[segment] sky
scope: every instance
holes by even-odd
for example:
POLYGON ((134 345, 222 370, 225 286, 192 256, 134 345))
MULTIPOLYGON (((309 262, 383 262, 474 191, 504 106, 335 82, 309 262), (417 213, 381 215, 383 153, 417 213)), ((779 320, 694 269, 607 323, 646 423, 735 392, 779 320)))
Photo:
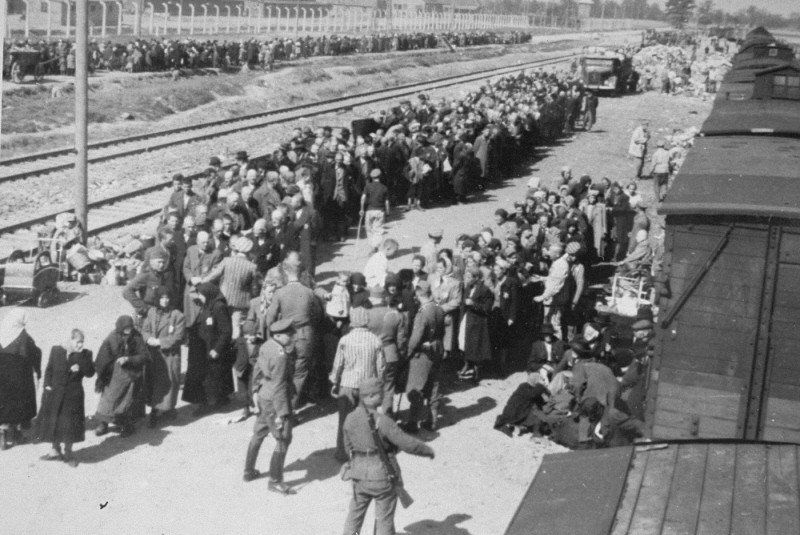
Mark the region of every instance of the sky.
MULTIPOLYGON (((793 12, 800 12, 800 0, 714 0, 715 7, 733 13, 753 5, 770 12, 778 14, 787 15, 793 12)), ((657 0, 663 7, 666 3, 666 0, 657 0)), ((696 4, 701 4, 703 0, 696 0, 696 4)))

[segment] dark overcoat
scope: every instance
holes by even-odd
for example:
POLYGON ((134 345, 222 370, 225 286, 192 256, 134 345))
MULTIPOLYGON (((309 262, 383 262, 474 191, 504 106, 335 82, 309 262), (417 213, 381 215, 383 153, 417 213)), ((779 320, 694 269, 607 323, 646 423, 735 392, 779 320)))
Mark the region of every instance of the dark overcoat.
POLYGON ((491 359, 492 355, 489 331, 489 317, 492 309, 494 298, 493 292, 480 281, 471 287, 464 290, 464 303, 461 308, 465 323, 465 336, 464 359, 470 362, 480 363, 491 359), (466 298, 472 298, 472 304, 466 305, 466 298))
POLYGON ((82 442, 85 438, 85 419, 83 379, 92 377, 95 373, 92 352, 86 349, 68 354, 64 347, 54 346, 51 351, 48 363, 45 370, 41 408, 37 420, 37 439, 46 442, 82 442), (80 370, 76 372, 70 369, 76 363, 80 370))
POLYGON ((36 414, 36 388, 33 375, 41 377, 41 351, 26 331, 22 331, 6 348, 0 347, 0 424, 17 424, 29 422, 36 414))

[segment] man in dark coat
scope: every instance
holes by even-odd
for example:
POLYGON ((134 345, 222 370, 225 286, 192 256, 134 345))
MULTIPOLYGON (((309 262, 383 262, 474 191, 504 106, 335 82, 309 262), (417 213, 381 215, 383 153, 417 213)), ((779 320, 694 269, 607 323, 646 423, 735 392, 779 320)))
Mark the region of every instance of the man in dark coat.
POLYGON ((420 422, 435 431, 438 415, 438 406, 440 401, 439 386, 439 371, 443 350, 444 324, 444 312, 433 302, 430 282, 421 280, 416 287, 416 294, 420 307, 415 317, 408 347, 409 365, 406 391, 410 404, 409 420, 403 425, 406 432, 417 433, 420 422), (426 417, 425 401, 427 401, 430 414, 426 417))
POLYGON ((528 368, 536 366, 540 367, 545 366, 550 366, 549 372, 552 372, 554 367, 560 362, 565 350, 564 343, 555 337, 555 331, 551 323, 546 323, 542 325, 540 332, 541 339, 533 343, 528 361, 528 368))
POLYGON ((180 185, 171 195, 163 210, 162 221, 166 221, 168 214, 172 213, 176 213, 181 222, 186 215, 192 215, 196 206, 203 203, 200 197, 192 189, 192 178, 183 176, 179 173, 173 176, 173 181, 180 185))
POLYGON ((134 431, 134 421, 140 410, 144 413, 142 379, 145 365, 149 361, 150 356, 143 338, 134 327, 133 319, 129 316, 123 315, 117 319, 115 329, 108 336, 100 347, 95 363, 97 374, 96 391, 101 394, 95 417, 100 423, 94 433, 99 437, 109 432, 109 423, 117 423, 121 428, 121 436, 130 436, 134 431))
POLYGON ((199 404, 194 415, 203 416, 225 405, 233 389, 231 369, 232 365, 232 356, 231 345, 232 329, 231 318, 226 301, 216 286, 211 283, 200 283, 192 297, 201 307, 193 325, 189 326, 189 345, 188 362, 182 399, 190 403, 199 404))
POLYGON ((144 270, 131 280, 123 291, 123 298, 131 304, 136 312, 137 324, 141 324, 141 322, 151 307, 157 306, 157 299, 156 290, 161 287, 167 287, 173 296, 175 289, 170 283, 174 279, 167 274, 166 263, 168 259, 167 251, 154 250, 148 261, 148 269, 144 270))
POLYGON ((377 527, 375 533, 388 534, 395 534, 394 515, 398 497, 396 487, 403 484, 395 452, 401 450, 410 454, 434 459, 434 450, 421 441, 404 433, 391 418, 376 411, 382 402, 383 391, 380 379, 371 378, 359 383, 360 405, 347 416, 344 425, 344 441, 351 460, 345 474, 353 481, 353 495, 343 533, 350 534, 360 533, 364 518, 371 501, 375 500, 376 523, 377 527), (388 460, 397 479, 392 481, 382 460, 377 453, 376 435, 381 442, 381 446, 387 453, 388 460))

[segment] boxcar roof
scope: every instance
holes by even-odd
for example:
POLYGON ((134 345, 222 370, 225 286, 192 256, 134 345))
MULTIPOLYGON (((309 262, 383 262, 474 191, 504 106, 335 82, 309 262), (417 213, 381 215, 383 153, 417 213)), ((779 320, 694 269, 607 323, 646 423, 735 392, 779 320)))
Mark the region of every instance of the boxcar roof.
POLYGON ((796 533, 800 520, 800 494, 798 487, 800 472, 800 446, 792 444, 756 443, 731 441, 677 441, 601 450, 546 455, 505 535, 566 533, 588 535, 660 534, 664 533, 711 534, 746 533, 773 535, 796 533))
POLYGON ((800 101, 794 100, 772 99, 751 99, 753 85, 723 83, 719 95, 715 101, 713 110, 702 126, 701 133, 706 134, 738 133, 749 132, 754 129, 761 130, 770 129, 775 133, 800 135, 800 101), (726 94, 730 94, 730 100, 726 100, 726 94))
POLYGON ((760 135, 744 135, 740 136, 723 136, 699 137, 690 151, 659 212, 668 215, 733 215, 772 216, 800 219, 800 138, 789 138, 760 135))

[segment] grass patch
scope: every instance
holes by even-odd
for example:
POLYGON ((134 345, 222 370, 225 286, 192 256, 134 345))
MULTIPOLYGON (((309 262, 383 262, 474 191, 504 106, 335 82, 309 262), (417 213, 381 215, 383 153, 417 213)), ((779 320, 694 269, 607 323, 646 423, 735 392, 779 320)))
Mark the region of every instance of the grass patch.
POLYGON ((302 67, 296 70, 296 75, 300 83, 309 84, 323 82, 331 80, 332 76, 322 68, 316 67, 302 67))

